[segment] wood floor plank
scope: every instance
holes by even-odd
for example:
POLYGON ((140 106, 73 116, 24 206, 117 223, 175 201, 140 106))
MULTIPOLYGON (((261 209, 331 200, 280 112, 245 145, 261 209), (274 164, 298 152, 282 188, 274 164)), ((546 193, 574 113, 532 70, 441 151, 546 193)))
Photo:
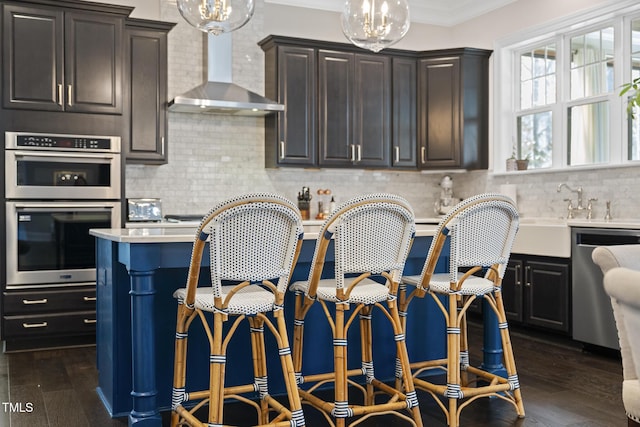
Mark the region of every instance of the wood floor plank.
POLYGON ((62 427, 75 426, 80 427, 85 426, 89 427, 90 425, 80 405, 77 404, 78 398, 74 390, 62 390, 43 392, 43 398, 47 411, 49 427, 62 427))
MULTIPOLYGON (((621 396, 622 372, 619 358, 583 350, 581 345, 565 337, 551 336, 524 330, 514 330, 511 334, 527 418, 518 418, 512 405, 500 399, 479 399, 462 411, 461 422, 462 427, 603 427, 626 426, 626 421, 621 396)), ((8 376, 9 388, 0 386, 0 398, 4 392, 11 402, 34 402, 34 411, 30 414, 11 414, 11 427, 35 426, 42 427, 75 426, 126 427, 127 417, 111 419, 96 394, 97 379, 95 347, 78 348, 0 355, 0 381, 8 376)), ((424 425, 432 427, 446 427, 445 417, 431 397, 422 391, 418 393, 424 425)), ((470 323, 471 362, 477 364, 481 359, 482 327, 470 323)), ((384 427, 405 426, 407 422, 399 421, 395 417, 386 416, 372 418, 362 423, 361 427, 384 427)), ((322 427, 327 425, 321 416, 305 405, 308 427, 322 427)), ((227 410, 236 420, 245 420, 246 407, 229 405, 227 410)), ((169 426, 169 413, 162 413, 163 426, 169 426)), ((0 426, 6 425, 0 412, 0 426)))
POLYGON ((9 392, 11 404, 16 405, 25 409, 23 412, 10 410, 10 427, 16 427, 49 426, 48 421, 48 414, 41 391, 37 384, 13 385, 10 380, 11 387, 9 392), (28 408, 27 404, 32 406, 32 412, 27 412, 28 408))

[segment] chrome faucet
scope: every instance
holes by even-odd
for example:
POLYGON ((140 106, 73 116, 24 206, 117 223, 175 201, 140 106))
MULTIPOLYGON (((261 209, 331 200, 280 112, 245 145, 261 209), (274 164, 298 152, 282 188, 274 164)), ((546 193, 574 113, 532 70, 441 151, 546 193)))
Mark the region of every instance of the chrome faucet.
POLYGON ((571 188, 568 184, 564 183, 558 184, 557 190, 558 194, 562 189, 563 187, 570 191, 577 194, 577 206, 573 206, 573 202, 569 199, 564 200, 569 202, 568 207, 568 211, 567 218, 572 219, 575 211, 579 211, 586 210, 587 214, 586 215, 587 219, 591 219, 592 215, 592 202, 596 201, 598 200, 594 198, 590 198, 589 201, 588 206, 585 207, 583 204, 583 188, 580 186, 575 189, 571 188))

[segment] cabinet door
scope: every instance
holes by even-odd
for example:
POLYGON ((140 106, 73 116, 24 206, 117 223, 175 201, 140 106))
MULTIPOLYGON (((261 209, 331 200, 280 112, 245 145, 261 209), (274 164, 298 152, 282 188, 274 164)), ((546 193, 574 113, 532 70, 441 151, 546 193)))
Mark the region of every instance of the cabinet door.
POLYGON ((63 85, 63 13, 55 10, 11 5, 3 5, 3 58, 4 62, 3 93, 3 107, 10 108, 58 111, 63 111, 62 89, 63 85))
POLYGON ((511 258, 502 281, 502 294, 506 317, 508 321, 522 323, 524 319, 523 312, 523 274, 524 270, 523 261, 519 259, 511 258))
POLYGON ((66 12, 65 17, 65 110, 76 112, 122 114, 122 76, 123 72, 122 57, 122 43, 123 19, 98 14, 78 12, 66 12))
POLYGON ((537 261, 528 260, 526 265, 525 272, 525 296, 526 306, 525 313, 527 324, 569 333, 570 329, 569 316, 569 267, 568 263, 537 261))
POLYGON ((354 104, 354 130, 353 142, 356 146, 356 158, 354 165, 359 166, 390 167, 391 115, 391 101, 390 96, 391 72, 390 57, 375 55, 355 54, 354 104))
POLYGON ((167 120, 166 116, 167 100, 167 36, 165 31, 158 31, 146 29, 127 28, 127 46, 126 50, 128 67, 127 68, 129 83, 128 96, 129 94, 128 119, 130 125, 128 149, 126 153, 126 160, 130 163, 150 163, 159 164, 167 162, 166 139, 167 120))
POLYGON ((392 117, 392 167, 416 167, 417 119, 417 97, 416 92, 417 80, 416 59, 392 58, 392 90, 393 94, 392 117))
POLYGON ((278 101, 286 106, 285 112, 278 115, 278 164, 312 165, 316 164, 316 154, 317 150, 316 135, 316 63, 315 50, 311 48, 280 46, 278 50, 278 101))
POLYGON ((319 127, 319 166, 350 166, 356 159, 356 148, 353 142, 353 110, 354 54, 333 51, 319 50, 318 55, 319 127))
POLYGON ((460 166, 461 105, 460 98, 460 59, 455 57, 435 59, 421 59, 420 64, 419 89, 420 123, 419 127, 420 153, 419 166, 429 168, 456 167, 460 166))

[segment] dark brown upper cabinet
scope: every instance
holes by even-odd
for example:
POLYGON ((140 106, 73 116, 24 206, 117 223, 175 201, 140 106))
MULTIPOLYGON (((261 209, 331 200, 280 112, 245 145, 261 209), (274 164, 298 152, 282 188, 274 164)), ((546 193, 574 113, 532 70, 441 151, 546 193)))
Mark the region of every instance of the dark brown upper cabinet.
POLYGON ((467 169, 486 169, 488 165, 488 62, 491 51, 478 49, 463 48, 420 53, 418 84, 418 110, 419 124, 418 135, 419 145, 418 166, 422 169, 462 168, 467 169))
POLYGON ((313 166, 317 164, 317 143, 316 118, 317 94, 316 65, 316 49, 309 47, 268 44, 262 45, 265 52, 265 67, 268 71, 265 76, 265 96, 285 105, 285 112, 265 116, 265 159, 267 167, 272 167, 288 165, 293 166, 313 166))
POLYGON ((392 62, 392 167, 416 169, 417 159, 417 60, 413 58, 405 58, 393 57, 392 62))
POLYGON ((319 50, 318 55, 319 121, 319 146, 320 152, 319 165, 334 167, 342 166, 383 167, 390 167, 390 113, 391 109, 390 88, 391 75, 390 58, 376 55, 324 50, 319 50))
POLYGON ((285 105, 285 112, 265 117, 265 155, 267 167, 290 166, 315 167, 354 167, 388 169, 479 169, 488 167, 488 61, 491 51, 467 48, 420 52, 386 49, 380 54, 372 54, 351 45, 338 43, 278 36, 269 36, 259 43, 265 53, 265 91, 267 96, 285 105))
POLYGON ((127 19, 125 29, 126 79, 128 83, 126 91, 127 96, 125 125, 127 129, 125 156, 127 163, 160 164, 167 163, 167 68, 167 34, 175 24, 163 22, 135 19, 127 19))
MULTIPOLYGON (((124 14, 116 14, 56 8, 34 5, 25 6, 8 3, 3 5, 3 108, 92 113, 121 114, 123 106, 123 38, 124 14)), ((106 8, 103 4, 95 8, 106 8)), ((61 6, 69 2, 60 2, 61 6)))

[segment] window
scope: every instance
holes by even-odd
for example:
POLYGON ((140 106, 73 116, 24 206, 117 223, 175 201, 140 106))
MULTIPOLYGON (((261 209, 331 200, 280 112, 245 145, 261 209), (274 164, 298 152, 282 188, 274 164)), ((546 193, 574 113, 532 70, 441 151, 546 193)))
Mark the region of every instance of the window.
POLYGON ((570 94, 570 100, 577 100, 581 104, 568 106, 568 165, 583 165, 609 163, 610 117, 608 99, 602 99, 601 95, 606 95, 614 92, 614 28, 609 26, 604 28, 570 37, 570 72, 569 76, 570 94))
MULTIPOLYGON (((640 19, 632 20, 631 27, 631 80, 640 77, 640 19)), ((633 113, 634 120, 629 120, 629 126, 628 139, 629 143, 627 160, 640 160, 640 113, 637 109, 633 113)))
POLYGON ((640 110, 631 118, 626 111, 626 100, 619 96, 620 86, 635 77, 640 77, 640 5, 636 2, 624 1, 619 4, 596 8, 554 24, 539 31, 533 30, 497 43, 495 66, 496 90, 494 170, 505 171, 505 160, 514 150, 518 158, 529 158, 529 169, 560 169, 620 164, 640 160, 640 110))
POLYGON ((516 149, 517 158, 528 158, 530 168, 546 168, 551 166, 552 160, 552 139, 553 115, 551 108, 556 102, 556 49, 555 44, 549 44, 524 51, 520 56, 520 112, 516 115, 518 134, 518 141, 516 149))

